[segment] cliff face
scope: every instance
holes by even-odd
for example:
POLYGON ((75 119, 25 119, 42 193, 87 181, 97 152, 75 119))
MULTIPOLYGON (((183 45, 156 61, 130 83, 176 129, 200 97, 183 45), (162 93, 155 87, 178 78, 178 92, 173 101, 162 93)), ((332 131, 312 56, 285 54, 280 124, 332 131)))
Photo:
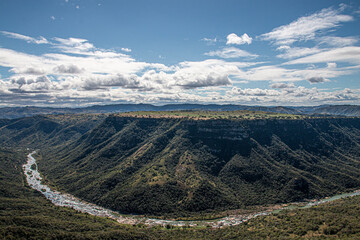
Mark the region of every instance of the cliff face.
MULTIPOLYGON (((215 210, 222 210, 257 204, 287 202, 328 195, 339 191, 360 187, 360 118, 332 118, 289 120, 204 120, 138 118, 110 116, 86 132, 76 131, 77 137, 70 138, 66 144, 51 146, 45 144, 54 137, 61 140, 63 132, 59 130, 64 122, 53 124, 51 119, 47 119, 47 125, 38 126, 34 121, 26 121, 34 131, 38 129, 45 140, 39 144, 43 146, 39 166, 40 170, 51 183, 82 198, 123 212, 157 214, 171 213, 183 215, 196 211, 215 210)), ((73 126, 68 122, 64 125, 71 129, 79 124, 74 121, 73 126)), ((5 125, 2 130, 11 135, 12 130, 5 125)), ((16 137, 23 132, 17 128, 16 137)), ((82 121, 81 126, 86 125, 86 121, 82 121)))

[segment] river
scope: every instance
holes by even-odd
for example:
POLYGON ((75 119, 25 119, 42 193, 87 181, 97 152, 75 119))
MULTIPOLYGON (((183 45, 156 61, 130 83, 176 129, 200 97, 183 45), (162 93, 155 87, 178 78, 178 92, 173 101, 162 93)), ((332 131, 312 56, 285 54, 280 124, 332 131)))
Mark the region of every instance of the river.
POLYGON ((27 163, 22 166, 28 183, 30 187, 40 192, 54 204, 58 206, 69 207, 82 212, 97 216, 111 218, 122 224, 142 224, 152 226, 160 225, 165 227, 166 225, 182 227, 182 226, 197 227, 206 227, 219 228, 221 227, 238 225, 255 217, 267 215, 278 212, 284 209, 307 208, 327 202, 336 200, 341 198, 360 195, 360 190, 349 193, 342 194, 316 201, 310 201, 304 204, 297 205, 295 204, 282 207, 276 210, 269 210, 250 214, 236 215, 229 216, 214 220, 184 221, 170 220, 166 220, 150 218, 128 215, 124 215, 116 212, 79 199, 69 194, 62 193, 51 189, 46 185, 42 184, 41 179, 36 160, 32 155, 36 153, 36 150, 27 155, 27 163))

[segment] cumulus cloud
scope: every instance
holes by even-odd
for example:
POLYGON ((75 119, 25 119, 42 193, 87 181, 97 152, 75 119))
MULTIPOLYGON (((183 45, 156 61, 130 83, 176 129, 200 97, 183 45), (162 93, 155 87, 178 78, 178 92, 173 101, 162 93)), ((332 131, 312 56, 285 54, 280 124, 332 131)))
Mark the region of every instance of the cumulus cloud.
POLYGON ((232 58, 249 57, 254 58, 258 57, 258 55, 249 53, 249 52, 233 47, 228 47, 220 50, 207 52, 205 55, 210 56, 215 56, 223 58, 232 58))
POLYGON ((294 88, 295 87, 294 83, 274 83, 270 85, 271 88, 276 89, 290 88, 294 88))
POLYGON ((227 62, 223 60, 211 59, 206 60, 198 62, 183 62, 179 64, 175 67, 174 73, 170 74, 166 74, 166 81, 169 82, 175 81, 175 85, 181 86, 185 88, 203 87, 210 86, 225 86, 231 84, 229 76, 236 76, 242 73, 242 68, 248 67, 253 65, 257 63, 241 62, 227 62))
POLYGON ((231 91, 232 94, 236 95, 253 96, 277 96, 281 94, 278 91, 269 89, 263 89, 257 88, 249 89, 251 88, 246 89, 236 88, 238 87, 233 87, 231 91))
POLYGON ((184 61, 171 66, 167 66, 163 64, 138 61, 129 55, 129 51, 124 48, 119 51, 98 48, 86 39, 76 38, 53 38, 51 43, 47 47, 51 48, 51 52, 40 55, 34 55, 3 48, 0 48, 0 66, 6 67, 10 69, 11 76, 5 79, 0 79, 0 106, 25 103, 47 104, 51 102, 63 106, 74 103, 91 104, 122 102, 147 102, 151 103, 180 102, 203 102, 232 103, 267 104, 272 105, 278 103, 284 105, 291 103, 318 103, 359 101, 359 91, 355 89, 324 92, 315 88, 305 88, 295 87, 293 81, 308 81, 312 83, 324 82, 337 77, 353 73, 359 66, 358 59, 357 47, 340 47, 336 49, 301 48, 282 45, 278 48, 286 59, 296 59, 281 65, 271 65, 270 63, 249 61, 258 56, 237 48, 228 46, 218 50, 205 53, 207 56, 224 58, 222 59, 209 59, 202 61, 184 61), (250 88, 243 88, 233 87, 251 81, 265 81, 272 89, 250 88), (327 67, 298 68, 293 61, 310 63, 314 60, 324 62, 327 67), (227 61, 228 58, 248 58, 246 62, 234 61, 227 61), (336 65, 340 61, 357 64, 358 66, 350 66, 336 65))
POLYGON ((251 44, 252 42, 252 38, 250 37, 245 33, 241 36, 236 35, 235 33, 232 33, 227 36, 227 40, 226 44, 228 45, 233 44, 239 45, 246 44, 251 44))
POLYGON ((13 92, 31 93, 39 91, 50 90, 53 86, 53 84, 51 80, 46 76, 38 76, 40 77, 32 78, 26 77, 22 77, 16 78, 18 77, 12 77, 11 82, 13 84, 10 89, 13 92))
POLYGON ((191 89, 204 87, 215 86, 224 86, 231 85, 231 81, 228 77, 228 75, 224 74, 221 75, 214 72, 207 75, 200 75, 191 81, 181 81, 179 84, 182 88, 187 89, 191 89))
POLYGON ((96 77, 87 78, 82 80, 82 85, 81 87, 87 90, 99 89, 105 87, 117 87, 132 88, 136 88, 140 83, 138 77, 135 75, 126 76, 121 74, 116 74, 118 75, 111 75, 106 76, 100 75, 95 78, 96 77))
POLYGON ((238 74, 241 72, 241 68, 250 66, 257 63, 235 62, 227 62, 223 60, 211 59, 206 60, 198 62, 190 62, 188 61, 179 63, 174 69, 172 73, 166 73, 162 72, 158 73, 153 73, 150 75, 144 76, 144 79, 152 79, 152 82, 157 82, 163 84, 164 88, 168 89, 169 88, 179 87, 185 89, 190 89, 207 87, 222 86, 227 86, 233 84, 228 76, 238 74))
POLYGON ((35 75, 41 75, 45 74, 45 71, 42 69, 41 69, 34 67, 31 67, 23 69, 21 68, 13 68, 8 71, 18 74, 35 75))
POLYGON ((1 31, 2 34, 11 38, 13 38, 23 40, 29 43, 42 44, 47 44, 49 43, 47 39, 41 36, 38 38, 37 39, 35 38, 20 34, 11 32, 3 31, 1 31))
POLYGON ((71 64, 67 66, 63 65, 56 66, 54 69, 54 71, 58 73, 69 74, 78 74, 83 72, 83 69, 81 69, 75 65, 71 64))
MULTIPOLYGON (((16 79, 12 79, 12 81, 10 82, 15 83, 19 85, 22 85, 27 84, 27 80, 23 77, 16 79)), ((32 80, 31 84, 33 82, 32 80)))
POLYGON ((271 41, 277 45, 289 45, 297 41, 305 41, 310 40, 315 38, 316 34, 322 31, 338 27, 341 23, 346 22, 353 21, 353 16, 341 14, 343 8, 336 9, 332 8, 326 8, 309 16, 301 17, 289 24, 278 27, 274 29, 270 32, 261 35, 261 39, 271 41))
POLYGON ((224 99, 232 98, 244 104, 252 103, 253 104, 260 103, 263 105, 310 105, 317 105, 325 103, 323 102, 332 103, 347 103, 360 100, 359 89, 354 90, 346 89, 331 92, 327 91, 323 91, 316 88, 307 88, 300 86, 296 88, 286 88, 278 90, 258 89, 260 88, 250 89, 244 89, 233 87, 229 92, 228 90, 224 99))

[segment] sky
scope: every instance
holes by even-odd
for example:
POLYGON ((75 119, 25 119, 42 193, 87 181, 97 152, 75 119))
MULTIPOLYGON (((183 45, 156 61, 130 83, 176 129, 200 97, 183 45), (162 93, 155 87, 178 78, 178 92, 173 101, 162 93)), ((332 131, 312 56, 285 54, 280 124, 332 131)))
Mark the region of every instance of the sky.
POLYGON ((148 103, 159 105, 172 103, 231 104, 270 106, 310 106, 328 104, 360 104, 360 1, 312 0, 158 0, 0 0, 0 107, 27 106, 78 107, 84 106, 124 103, 148 103))

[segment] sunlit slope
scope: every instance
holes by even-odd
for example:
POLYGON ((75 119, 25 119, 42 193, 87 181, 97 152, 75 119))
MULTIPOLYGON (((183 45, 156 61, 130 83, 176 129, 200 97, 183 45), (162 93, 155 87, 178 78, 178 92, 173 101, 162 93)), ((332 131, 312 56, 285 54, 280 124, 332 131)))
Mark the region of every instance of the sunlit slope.
POLYGON ((267 118, 254 120, 222 119, 197 120, 185 118, 126 117, 113 115, 108 117, 99 125, 58 151, 43 151, 39 163, 40 170, 52 184, 89 201, 126 213, 142 213, 159 215, 169 213, 184 215, 207 210, 223 210, 242 207, 248 205, 293 201, 327 195, 340 191, 360 186, 360 118, 274 119, 267 118))

